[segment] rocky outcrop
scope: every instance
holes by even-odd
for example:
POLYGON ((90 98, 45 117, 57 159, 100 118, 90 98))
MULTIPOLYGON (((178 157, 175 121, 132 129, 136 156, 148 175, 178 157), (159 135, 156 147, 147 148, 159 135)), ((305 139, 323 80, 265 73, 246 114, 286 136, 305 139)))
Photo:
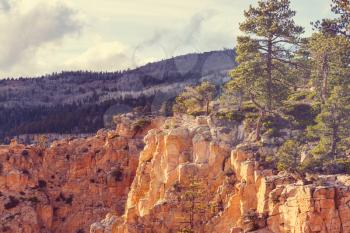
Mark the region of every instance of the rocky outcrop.
POLYGON ((117 125, 116 131, 99 131, 96 136, 83 139, 67 139, 55 142, 48 148, 21 145, 13 142, 10 146, 0 146, 0 232, 46 233, 53 232, 67 232, 78 233, 87 232, 90 226, 90 233, 167 233, 171 232, 230 233, 256 232, 262 233, 350 233, 350 176, 322 176, 303 179, 296 174, 280 173, 267 168, 261 159, 267 153, 273 153, 274 149, 264 147, 256 143, 250 142, 244 124, 233 121, 218 120, 214 117, 195 117, 184 116, 165 119, 161 118, 142 118, 131 115, 123 115, 115 118, 117 125))
POLYGON ((38 146, 27 146, 18 144, 14 141, 10 146, 0 146, 0 232, 19 233, 55 233, 63 232, 76 233, 88 232, 90 224, 99 220, 110 212, 117 216, 123 214, 128 192, 135 175, 139 159, 139 154, 144 146, 143 139, 145 132, 154 127, 158 127, 162 123, 161 119, 152 120, 145 118, 138 118, 132 115, 117 117, 118 127, 116 131, 101 130, 93 137, 55 141, 48 149, 38 146), (131 119, 139 124, 129 124, 131 119))
POLYGON ((284 173, 277 174, 272 170, 267 169, 259 162, 261 154, 265 151, 261 146, 245 142, 243 125, 237 123, 222 122, 214 119, 202 117, 196 118, 169 118, 162 128, 150 130, 145 138, 146 146, 141 153, 136 174, 128 196, 124 215, 120 217, 109 214, 103 222, 94 224, 91 228, 91 232, 100 233, 112 232, 117 233, 130 233, 143 232, 147 233, 192 232, 239 233, 243 232, 290 233, 345 233, 350 232, 349 224, 350 220, 350 191, 348 177, 338 176, 320 177, 317 183, 300 179, 296 175, 284 173))
POLYGON ((210 230, 206 232, 247 232, 264 229, 264 232, 283 233, 287 232, 304 233, 312 233, 316 232, 327 233, 333 232, 341 233, 350 232, 349 226, 350 216, 350 207, 347 203, 350 199, 350 192, 349 183, 340 181, 336 182, 336 177, 332 177, 333 180, 326 177, 320 177, 319 184, 304 182, 289 174, 283 174, 273 175, 271 171, 261 169, 255 155, 243 148, 238 148, 231 153, 231 164, 239 182, 236 185, 237 192, 231 196, 228 204, 225 209, 214 221, 207 224, 210 230))

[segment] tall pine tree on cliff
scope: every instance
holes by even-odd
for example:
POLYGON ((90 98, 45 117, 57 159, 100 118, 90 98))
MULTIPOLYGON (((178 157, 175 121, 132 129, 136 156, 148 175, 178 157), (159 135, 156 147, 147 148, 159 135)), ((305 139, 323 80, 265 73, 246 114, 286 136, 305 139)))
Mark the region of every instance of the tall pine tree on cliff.
POLYGON ((349 0, 332 0, 332 11, 339 17, 335 19, 325 19, 316 23, 316 27, 320 32, 313 34, 309 41, 309 47, 312 69, 313 85, 320 95, 321 103, 321 111, 316 120, 317 124, 308 128, 308 135, 318 141, 317 145, 312 151, 313 154, 321 158, 334 160, 342 156, 344 156, 350 145, 350 99, 349 92, 350 82, 349 80, 350 68, 350 5, 349 0))
POLYGON ((260 130, 264 116, 274 111, 282 102, 287 97, 288 92, 292 85, 290 72, 290 68, 298 65, 293 60, 293 54, 298 50, 298 45, 301 41, 300 36, 303 32, 303 28, 296 25, 293 19, 296 11, 290 10, 290 0, 260 0, 257 7, 250 6, 248 10, 244 12, 246 20, 240 24, 240 30, 246 35, 237 38, 237 61, 239 64, 231 73, 232 81, 228 86, 233 89, 240 90, 253 102, 260 112, 256 127, 256 139, 260 140, 260 130))

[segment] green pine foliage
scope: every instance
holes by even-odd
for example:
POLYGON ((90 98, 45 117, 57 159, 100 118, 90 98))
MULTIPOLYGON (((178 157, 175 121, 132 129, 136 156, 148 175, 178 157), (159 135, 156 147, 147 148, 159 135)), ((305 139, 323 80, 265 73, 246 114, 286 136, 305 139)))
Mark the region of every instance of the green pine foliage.
POLYGON ((350 4, 349 0, 332 0, 331 10, 333 14, 337 16, 337 18, 333 19, 328 18, 320 20, 315 23, 314 22, 315 29, 316 28, 324 34, 331 35, 342 35, 347 37, 350 38, 350 4))
POLYGON ((313 154, 317 155, 321 155, 328 156, 334 159, 340 156, 343 156, 346 151, 350 145, 350 101, 349 88, 346 86, 338 86, 333 89, 331 96, 327 99, 325 104, 322 107, 322 112, 316 117, 317 125, 309 127, 308 133, 311 138, 318 139, 319 141, 318 145, 313 149, 313 154))
POLYGON ((342 36, 328 36, 321 33, 315 33, 309 40, 310 61, 312 65, 311 72, 313 85, 316 89, 319 97, 322 103, 325 103, 331 91, 335 86, 344 85, 349 85, 349 80, 347 77, 350 71, 348 64, 350 63, 350 41, 346 37, 342 36))
POLYGON ((205 180, 195 177, 191 177, 186 184, 181 184, 175 183, 174 187, 174 191, 175 191, 178 197, 178 201, 181 203, 180 207, 185 214, 186 214, 185 219, 183 223, 185 226, 177 231, 179 233, 190 233, 195 232, 195 229, 206 221, 206 217, 210 210, 210 205, 206 202, 208 202, 205 190, 205 180))
POLYGON ((207 81, 206 81, 195 87, 190 86, 185 88, 185 90, 176 98, 176 102, 172 110, 177 113, 185 113, 193 115, 204 114, 208 115, 210 112, 210 102, 214 99, 215 95, 216 89, 215 85, 207 81))
POLYGON ((232 81, 226 86, 233 91, 239 91, 259 109, 260 115, 256 125, 256 139, 259 141, 263 117, 280 107, 287 98, 294 81, 292 74, 297 63, 293 60, 298 51, 299 43, 302 41, 300 36, 303 32, 303 28, 296 25, 293 19, 296 12, 290 9, 290 0, 278 0, 264 1, 260 0, 257 7, 250 6, 248 10, 244 12, 245 17, 245 21, 240 24, 240 29, 245 35, 237 38, 237 46, 236 50, 237 54, 236 60, 238 65, 230 74, 232 81))
POLYGON ((288 171, 293 172, 300 171, 301 159, 301 155, 300 144, 294 140, 288 140, 280 147, 277 153, 277 169, 280 171, 288 171))
POLYGON ((231 79, 226 85, 221 100, 236 107, 228 110, 222 110, 217 114, 220 118, 237 119, 250 126, 255 122, 256 140, 260 141, 260 134, 272 138, 283 137, 283 129, 296 130, 300 132, 296 138, 284 141, 276 154, 267 156, 270 166, 280 171, 286 170, 292 172, 349 173, 350 169, 350 38, 350 1, 332 0, 331 10, 337 18, 333 19, 325 19, 315 24, 317 31, 308 38, 302 38, 303 29, 295 24, 293 20, 295 12, 290 9, 290 0, 270 0, 258 2, 256 6, 252 6, 244 13, 245 21, 239 25, 244 35, 237 38, 236 57, 237 66, 230 72, 231 79), (246 106, 255 106, 247 109, 246 106))

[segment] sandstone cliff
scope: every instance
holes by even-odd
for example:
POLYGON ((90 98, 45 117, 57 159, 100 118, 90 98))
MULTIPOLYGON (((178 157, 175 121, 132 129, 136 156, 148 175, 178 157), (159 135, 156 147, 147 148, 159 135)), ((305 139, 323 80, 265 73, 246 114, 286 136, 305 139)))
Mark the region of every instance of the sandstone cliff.
POLYGON ((143 232, 147 233, 192 232, 237 233, 243 232, 292 233, 350 233, 350 202, 349 176, 329 176, 319 177, 317 182, 302 180, 296 175, 283 173, 277 174, 273 171, 266 169, 260 161, 261 154, 265 153, 260 146, 244 141, 250 136, 244 134, 243 125, 236 123, 222 122, 210 118, 200 117, 196 119, 188 118, 174 118, 167 120, 163 127, 149 131, 145 139, 146 146, 141 153, 136 174, 129 193, 124 215, 120 218, 110 213, 101 223, 96 223, 91 226, 91 233, 130 233, 143 232))
POLYGON ((149 122, 139 121, 130 116, 123 119, 115 119, 120 122, 116 131, 107 131, 101 130, 93 137, 55 141, 48 149, 38 146, 26 146, 13 142, 10 146, 0 146, 0 232, 17 233, 57 233, 61 232, 78 233, 88 232, 90 224, 103 218, 107 213, 111 212, 117 216, 123 214, 129 188, 134 178, 138 162, 139 153, 143 148, 144 144, 142 139, 145 133, 152 127, 157 127, 157 121, 149 122))
POLYGON ((115 118, 118 126, 115 131, 99 131, 96 136, 82 139, 67 139, 54 142, 49 148, 22 145, 13 142, 10 146, 0 146, 0 232, 18 233, 35 233, 64 232, 81 233, 90 231, 92 233, 157 233, 182 232, 239 233, 243 232, 278 233, 350 233, 350 176, 321 176, 316 179, 303 179, 295 174, 277 173, 265 166, 261 158, 263 154, 274 152, 275 148, 268 148, 249 141, 250 136, 242 123, 219 120, 213 117, 199 117, 195 118, 186 116, 165 119, 161 118, 140 118, 128 115, 115 118))

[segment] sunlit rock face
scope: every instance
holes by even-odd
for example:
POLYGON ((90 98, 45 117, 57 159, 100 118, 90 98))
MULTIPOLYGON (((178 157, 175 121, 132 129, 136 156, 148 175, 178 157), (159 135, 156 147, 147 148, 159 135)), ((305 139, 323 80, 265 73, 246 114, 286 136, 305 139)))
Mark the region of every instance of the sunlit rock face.
POLYGON ((134 127, 128 123, 130 118, 137 121, 135 117, 131 115, 120 117, 117 131, 109 131, 101 130, 93 137, 55 141, 49 148, 43 148, 39 146, 26 146, 13 142, 10 146, 0 146, 0 232, 22 233, 80 232, 88 232, 91 224, 103 218, 110 212, 117 216, 123 215, 128 193, 138 165, 139 155, 144 146, 143 139, 145 132, 161 123, 161 120, 150 121, 140 127, 134 127))
POLYGON ((341 233, 350 232, 350 207, 346 204, 350 201, 349 178, 345 176, 333 176, 321 177, 322 185, 304 181, 291 174, 285 173, 276 174, 271 170, 265 169, 259 162, 260 147, 245 140, 246 136, 242 125, 234 122, 230 124, 221 122, 209 117, 194 118, 188 117, 180 117, 167 120, 163 127, 150 130, 145 138, 145 148, 140 154, 139 162, 135 177, 129 192, 124 215, 120 217, 110 214, 103 221, 92 225, 90 231, 96 233, 105 233, 109 232, 118 233, 157 232, 161 233, 178 232, 191 228, 196 232, 235 233, 248 232, 271 233, 341 233), (184 196, 194 194, 194 204, 188 208, 189 201, 184 196))
POLYGON ((259 145, 249 141, 250 135, 241 122, 219 120, 212 116, 200 117, 179 116, 165 119, 161 117, 141 117, 128 114, 116 117, 117 129, 113 131, 101 130, 93 137, 55 141, 49 148, 22 145, 13 141, 10 146, 0 146, 0 232, 47 233, 65 232, 80 233, 84 232, 99 233, 155 233, 184 232, 190 228, 199 233, 240 233, 244 232, 275 233, 350 233, 350 199, 350 176, 323 176, 316 182, 302 180, 296 175, 285 173, 277 173, 264 167, 259 158, 266 150, 259 145))

